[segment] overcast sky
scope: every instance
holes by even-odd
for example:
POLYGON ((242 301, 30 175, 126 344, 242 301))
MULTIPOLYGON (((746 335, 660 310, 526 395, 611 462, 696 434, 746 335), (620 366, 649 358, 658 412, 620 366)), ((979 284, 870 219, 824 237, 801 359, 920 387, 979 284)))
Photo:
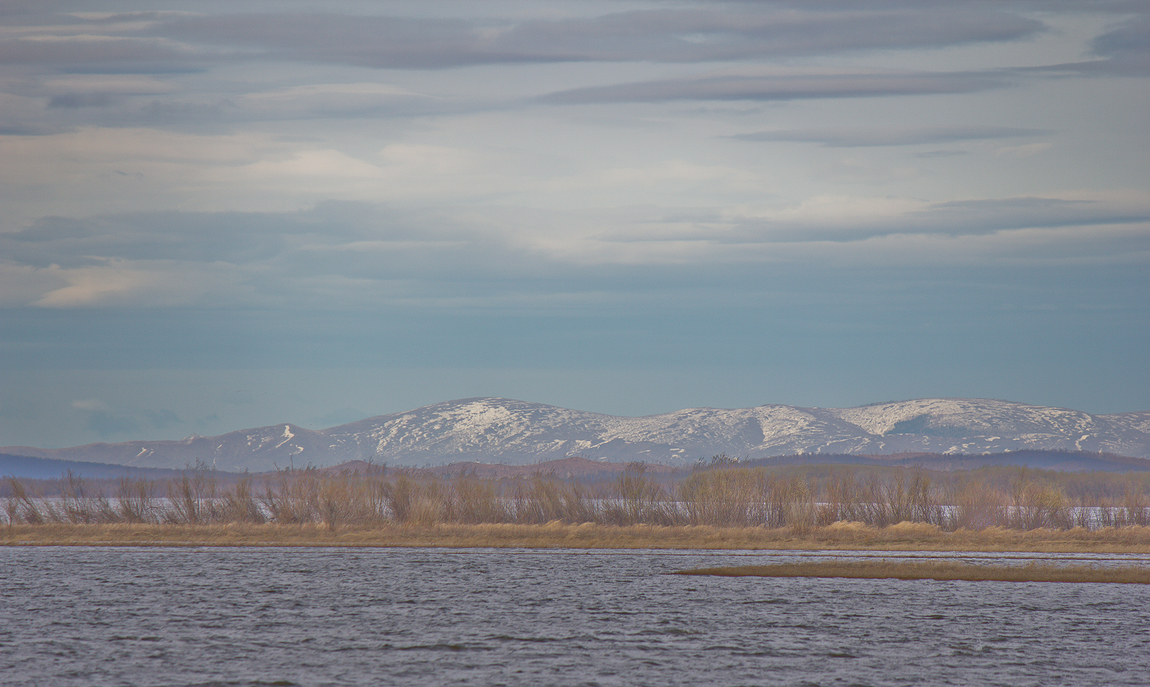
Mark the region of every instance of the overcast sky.
POLYGON ((57 446, 218 433, 280 422, 318 428, 449 399, 492 395, 622 415, 645 415, 694 406, 743 407, 772 403, 838 407, 918 397, 989 397, 1103 413, 1150 410, 1150 11, 1146 1, 953 2, 928 0, 658 1, 597 0, 328 2, 246 0, 181 2, 6 0, 0 9, 0 445, 57 446))

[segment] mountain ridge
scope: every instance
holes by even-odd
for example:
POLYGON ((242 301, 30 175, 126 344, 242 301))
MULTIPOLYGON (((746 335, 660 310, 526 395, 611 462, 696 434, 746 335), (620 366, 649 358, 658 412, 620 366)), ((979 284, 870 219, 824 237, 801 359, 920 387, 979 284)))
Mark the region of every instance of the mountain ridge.
POLYGON ((934 398, 882 403, 843 409, 773 404, 741 409, 692 408, 642 417, 615 416, 509 399, 479 397, 438 403, 398 413, 368 418, 326 429, 309 430, 287 422, 210 437, 190 436, 178 441, 134 441, 56 449, 2 447, 0 452, 38 457, 148 467, 178 468, 201 462, 217 469, 256 472, 308 465, 323 467, 359 459, 413 467, 469 461, 523 465, 572 456, 615 462, 635 460, 656 464, 683 465, 720 453, 753 459, 790 454, 888 455, 901 453, 984 454, 1030 449, 1088 451, 1150 459, 1150 411, 1095 415, 1073 410, 986 399, 934 398))

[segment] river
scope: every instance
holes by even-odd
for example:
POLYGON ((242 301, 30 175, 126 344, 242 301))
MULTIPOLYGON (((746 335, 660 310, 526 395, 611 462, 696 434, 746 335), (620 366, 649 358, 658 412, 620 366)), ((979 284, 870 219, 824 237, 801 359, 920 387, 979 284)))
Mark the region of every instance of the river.
MULTIPOLYGON (((667 575, 672 571, 705 566, 791 561, 801 553, 300 548, 158 548, 0 547, 0 683, 11 686, 168 685, 867 685, 1145 685, 1150 674, 1150 587, 1143 585, 733 578, 667 575)), ((1100 556, 1099 563, 1112 564, 1122 557, 1100 556)))

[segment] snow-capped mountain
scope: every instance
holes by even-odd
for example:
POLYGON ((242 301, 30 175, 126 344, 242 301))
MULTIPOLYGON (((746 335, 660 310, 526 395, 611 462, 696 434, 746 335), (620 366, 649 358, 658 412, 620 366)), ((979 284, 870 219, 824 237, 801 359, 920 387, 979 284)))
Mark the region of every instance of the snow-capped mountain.
POLYGON ((0 452, 40 457, 154 467, 182 467, 201 461, 218 469, 262 471, 291 466, 326 466, 359 459, 394 465, 423 466, 465 461, 528 464, 574 455, 617 462, 633 460, 682 466, 720 453, 749 458, 794 454, 889 454, 915 452, 978 454, 1027 449, 1093 451, 1150 459, 1150 412, 1092 415, 1078 411, 993 400, 967 399, 923 399, 840 409, 771 405, 742 409, 697 408, 644 417, 619 417, 500 398, 476 398, 446 402, 317 431, 284 424, 209 437, 192 436, 180 441, 140 441, 117 444, 97 444, 67 449, 2 448, 0 452))

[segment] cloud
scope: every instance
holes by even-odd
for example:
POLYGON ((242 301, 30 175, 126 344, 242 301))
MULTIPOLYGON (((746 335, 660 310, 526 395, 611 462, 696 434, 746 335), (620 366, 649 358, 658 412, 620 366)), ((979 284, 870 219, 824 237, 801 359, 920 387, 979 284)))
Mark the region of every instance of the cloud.
POLYGON ((47 80, 37 89, 50 95, 48 108, 71 108, 106 107, 123 104, 129 96, 164 94, 175 90, 172 85, 150 77, 117 75, 99 77, 91 76, 83 77, 69 76, 47 80))
POLYGON ((219 182, 230 179, 248 188, 265 187, 278 190, 287 190, 294 186, 305 185, 313 192, 326 195, 338 193, 352 185, 373 185, 383 180, 380 167, 335 149, 309 147, 294 151, 287 157, 280 156, 268 157, 244 166, 219 171, 216 175, 219 182))
POLYGON ((1025 158, 1037 155, 1051 148, 1052 144, 1048 142, 1037 142, 1028 144, 1004 147, 995 151, 995 155, 1018 158, 1025 158))
POLYGON ((46 64, 73 64, 88 65, 104 63, 122 64, 127 63, 151 63, 149 70, 155 69, 156 64, 185 62, 191 60, 203 60, 210 57, 186 45, 176 43, 166 39, 105 36, 39 36, 15 38, 0 41, 0 64, 17 65, 46 64))
POLYGON ((854 73, 771 75, 721 75, 648 81, 564 90, 541 96, 539 101, 551 104, 573 104, 659 102, 678 100, 763 101, 781 101, 834 98, 857 98, 914 95, 970 93, 1004 87, 1008 81, 1002 76, 973 73, 943 73, 887 72, 883 73, 854 73))
POLYGON ((1040 66, 1016 70, 1020 73, 1032 72, 1043 73, 1066 73, 1084 75, 1144 77, 1150 75, 1150 13, 1144 4, 1133 4, 1117 11, 1133 15, 1090 41, 1090 53, 1100 59, 1040 66))
POLYGON ((66 282, 60 275, 26 264, 19 264, 11 260, 0 260, 0 307, 22 307, 37 300, 47 293, 65 286, 66 282))
POLYGON ((138 64, 229 59, 270 59, 342 64, 391 69, 429 69, 483 64, 618 61, 700 62, 804 56, 881 49, 906 49, 1025 39, 1045 30, 1042 22, 986 6, 948 7, 878 4, 853 6, 830 12, 804 4, 774 3, 711 3, 702 5, 552 18, 447 18, 316 13, 217 14, 157 13, 42 15, 24 25, 24 34, 0 43, 0 63, 138 64))
POLYGON ((152 426, 158 429, 165 429, 170 426, 183 424, 183 422, 174 411, 164 408, 159 409, 154 409, 144 410, 142 414, 152 426))
POLYGON ((763 3, 758 6, 715 6, 702 9, 665 9, 625 12, 587 19, 567 19, 550 22, 526 22, 505 34, 506 42, 593 60, 653 60, 671 62, 699 62, 821 55, 864 50, 933 47, 975 42, 1017 40, 1043 31, 1042 22, 983 9, 942 9, 856 7, 835 12, 809 11, 802 3, 788 7, 763 3))
MULTIPOLYGON (((1051 230, 1072 227, 1127 226, 1130 232, 1150 238, 1150 207, 1144 200, 1131 202, 1090 199, 1027 197, 934 202, 891 199, 840 198, 813 198, 798 206, 762 213, 758 216, 724 216, 731 227, 728 231, 706 237, 709 241, 738 243, 839 242, 851 243, 889 236, 911 235, 952 237, 959 236, 989 236, 1017 230, 1047 230, 1053 246, 1066 240, 1066 235, 1051 230)), ((1126 242, 1116 242, 1111 252, 1117 255, 1126 250, 1126 242)))
POLYGON ((16 259, 27 265, 75 267, 101 265, 110 259, 133 260, 171 260, 206 263, 226 262, 238 264, 267 259, 281 253, 293 236, 316 230, 306 225, 263 213, 196 213, 165 212, 95 217, 83 220, 55 217, 42 218, 23 231, 0 236, 0 244, 16 259))
POLYGON ((658 9, 606 14, 601 16, 515 21, 356 16, 330 14, 244 15, 187 17, 165 22, 155 30, 164 36, 234 48, 257 48, 274 58, 351 64, 381 68, 437 68, 478 64, 572 61, 645 61, 690 62, 822 54, 873 49, 900 49, 1022 39, 1044 30, 1040 21, 985 8, 966 9, 870 8, 832 13, 765 6, 712 5, 706 8, 658 9))
POLYGON ((1150 207, 1143 198, 1081 194, 1062 197, 1025 197, 934 202, 898 197, 820 196, 778 207, 644 208, 574 212, 505 208, 404 206, 349 202, 323 204, 306 211, 274 213, 141 213, 74 220, 46 219, 13 236, 0 236, 0 248, 13 257, 0 272, 22 304, 44 308, 301 307, 374 308, 390 306, 451 307, 537 307, 562 304, 574 294, 598 293, 593 299, 606 298, 623 284, 654 288, 681 280, 681 269, 705 274, 728 265, 815 264, 840 255, 838 247, 903 237, 913 251, 882 255, 883 264, 961 262, 965 254, 946 247, 963 237, 982 237, 980 257, 997 245, 1010 254, 1022 234, 1047 243, 1040 259, 1074 260, 1082 251, 1083 236, 1098 237, 1089 259, 1125 260, 1143 250, 1136 247, 1150 239, 1150 207))
POLYGON ((193 306, 217 307, 247 303, 254 305, 260 302, 245 283, 244 275, 234 268, 224 265, 110 259, 97 266, 62 268, 54 265, 37 272, 46 272, 65 284, 48 290, 29 304, 43 308, 69 309, 99 307, 126 307, 167 308, 193 306))
POLYGON ((44 100, 41 94, 17 94, 0 90, 0 136, 37 136, 58 133, 64 128, 52 121, 45 121, 44 100))
POLYGON ((143 210, 179 207, 214 209, 241 207, 268 208, 263 202, 251 202, 262 193, 279 196, 272 208, 299 207, 328 193, 338 198, 346 191, 341 178, 333 175, 319 191, 323 179, 282 173, 276 179, 295 182, 278 189, 259 184, 260 163, 270 166, 304 152, 326 149, 314 141, 276 136, 269 132, 247 131, 200 135, 144 127, 114 128, 90 126, 55 135, 0 137, 0 158, 21 159, 21 165, 0 165, 0 197, 10 210, 18 207, 26 216, 61 215, 89 216, 124 209, 143 210), (53 188, 51 195, 36 189, 53 188))
POLYGON ((140 424, 133 418, 108 412, 100 412, 96 411, 88 414, 85 425, 88 430, 105 439, 113 438, 119 435, 129 435, 140 430, 140 424))
POLYGON ((1095 38, 1092 43, 1093 53, 1105 58, 1105 71, 1123 75, 1142 76, 1150 75, 1150 13, 1143 6, 1141 14, 1123 22, 1113 29, 1095 38))
POLYGON ((446 110, 449 106, 444 98, 418 93, 388 84, 358 82, 350 83, 311 84, 266 91, 255 91, 228 100, 225 114, 231 119, 244 118, 275 119, 367 116, 403 113, 412 114, 446 110))
POLYGON ((388 84, 367 82, 307 84, 283 88, 261 89, 253 85, 249 92, 237 94, 226 89, 205 91, 180 89, 175 85, 139 75, 112 75, 92 74, 52 80, 32 86, 25 83, 12 86, 20 94, 0 92, 0 134, 20 135, 52 133, 97 127, 175 128, 210 133, 232 133, 236 125, 295 120, 397 118, 472 112, 507 106, 482 97, 444 97, 419 93, 388 84))
POLYGON ((1094 54, 1110 58, 1120 58, 1134 56, 1144 56, 1150 53, 1150 14, 1144 10, 1142 14, 1131 18, 1121 23, 1111 30, 1093 39, 1092 46, 1094 54))
POLYGON ((516 61, 514 56, 490 51, 483 46, 482 34, 474 23, 463 20, 321 14, 235 14, 178 18, 154 29, 156 33, 184 40, 243 49, 257 49, 267 58, 320 62, 333 62, 383 68, 435 68, 468 64, 516 61))
MULTIPOLYGON (((1042 21, 984 2, 952 8, 886 1, 856 4, 777 2, 696 3, 586 16, 524 11, 503 16, 490 7, 456 18, 282 12, 227 14, 215 6, 202 6, 203 13, 157 12, 30 14, 16 31, 0 35, 0 63, 53 69, 55 83, 70 73, 75 89, 39 88, 50 110, 46 118, 42 107, 0 120, 0 133, 37 134, 89 126, 152 126, 218 131, 245 122, 332 118, 411 117, 521 107, 531 94, 501 97, 479 93, 464 97, 449 89, 436 94, 396 85, 366 83, 358 73, 347 82, 283 86, 254 79, 186 84, 129 83, 128 76, 193 73, 282 60, 324 65, 349 65, 392 70, 571 62, 652 64, 759 63, 837 55, 942 48, 989 42, 1018 42, 1049 33, 1042 21), (99 77, 124 76, 119 84, 99 77)), ((741 75, 687 77, 559 90, 541 97, 553 104, 687 100, 773 101, 974 92, 1011 85, 1024 72, 881 74, 843 68, 839 74, 741 75)), ((1137 42, 1118 30, 1096 46, 1099 53, 1129 52, 1137 42)), ((1094 4, 1095 11, 1111 11, 1115 8, 1094 4)), ((1019 6, 1018 12, 1047 6, 1019 6)))
POLYGON ((140 426, 138 422, 131 417, 114 412, 107 402, 97 398, 72 400, 71 407, 81 411, 85 417, 85 428, 103 439, 111 438, 116 435, 127 434, 139 430, 140 426))
POLYGON ((105 93, 71 93, 51 97, 47 107, 54 108, 68 108, 107 107, 118 104, 123 101, 123 97, 115 94, 105 93))
POLYGON ((830 147, 867 147, 890 146, 930 145, 968 141, 1036 136, 1052 133, 1048 130, 995 126, 981 126, 956 125, 952 126, 912 127, 842 127, 811 129, 787 129, 739 134, 730 137, 738 140, 757 141, 813 142, 830 147))

